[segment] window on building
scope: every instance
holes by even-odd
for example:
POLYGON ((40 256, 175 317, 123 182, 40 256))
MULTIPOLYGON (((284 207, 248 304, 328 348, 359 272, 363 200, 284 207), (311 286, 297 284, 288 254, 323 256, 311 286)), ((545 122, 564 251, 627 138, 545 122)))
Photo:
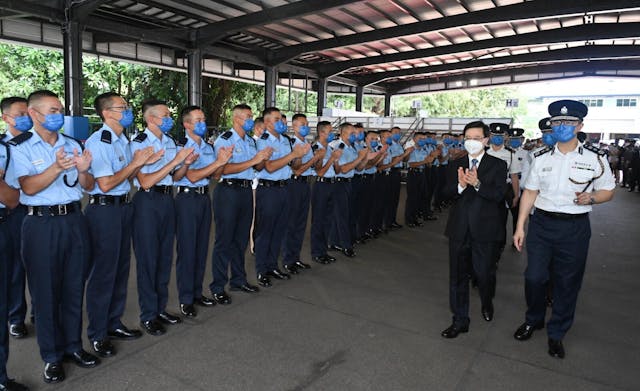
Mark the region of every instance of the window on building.
POLYGON ((579 101, 581 102, 587 106, 590 107, 602 107, 603 105, 603 99, 583 99, 579 101))
POLYGON ((622 98, 616 100, 616 106, 619 107, 636 107, 637 105, 637 99, 633 98, 622 98))

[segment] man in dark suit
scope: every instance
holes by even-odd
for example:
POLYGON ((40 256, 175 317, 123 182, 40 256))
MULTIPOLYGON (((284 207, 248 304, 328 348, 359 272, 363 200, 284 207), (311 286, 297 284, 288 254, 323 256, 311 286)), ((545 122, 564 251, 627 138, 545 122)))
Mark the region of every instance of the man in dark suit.
POLYGON ((467 155, 450 162, 443 191, 445 197, 454 200, 454 204, 450 211, 445 234, 449 237, 450 271, 450 307, 453 314, 453 323, 441 333, 444 338, 455 338, 460 333, 468 332, 469 323, 469 277, 472 271, 477 278, 482 307, 483 318, 489 322, 493 319, 492 291, 495 287, 495 266, 494 257, 500 241, 503 237, 505 228, 501 218, 506 184, 507 167, 505 162, 486 153, 485 150, 490 132, 489 127, 479 120, 466 125, 463 132, 467 155))

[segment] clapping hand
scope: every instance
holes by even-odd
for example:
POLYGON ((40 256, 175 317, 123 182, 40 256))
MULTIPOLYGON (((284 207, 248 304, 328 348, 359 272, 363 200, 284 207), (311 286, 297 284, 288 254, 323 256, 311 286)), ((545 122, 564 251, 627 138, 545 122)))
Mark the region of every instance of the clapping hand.
POLYGON ((76 164, 74 158, 67 158, 66 154, 64 150, 64 147, 61 147, 56 153, 56 165, 62 170, 60 171, 65 171, 75 166, 76 164))

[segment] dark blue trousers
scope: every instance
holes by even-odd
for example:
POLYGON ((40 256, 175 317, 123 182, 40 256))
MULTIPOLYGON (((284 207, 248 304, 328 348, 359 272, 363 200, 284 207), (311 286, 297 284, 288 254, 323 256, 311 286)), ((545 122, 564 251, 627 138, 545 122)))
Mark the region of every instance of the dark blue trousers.
POLYGON ((34 297, 37 339, 42 360, 48 363, 61 361, 65 353, 71 354, 82 348, 81 336, 82 328, 82 310, 86 273, 88 269, 90 256, 90 244, 86 220, 80 211, 63 216, 26 216, 23 223, 21 248, 31 291, 34 297))
POLYGON ((546 294, 547 284, 550 278, 553 282, 553 304, 551 317, 547 324, 547 331, 549 338, 561 340, 570 328, 573 322, 578 295, 582 282, 585 269, 591 232, 588 215, 578 218, 565 220, 546 216, 534 212, 529 224, 527 240, 527 249, 528 261, 525 273, 525 293, 527 305, 526 322, 531 325, 543 324, 545 318, 546 306, 546 294))
POLYGON ((290 265, 300 260, 300 255, 305 235, 310 206, 310 198, 311 188, 309 183, 304 180, 292 180, 288 186, 288 196, 287 205, 289 217, 287 226, 286 233, 283 239, 283 265, 290 265))
POLYGON ((170 278, 174 250, 175 216, 174 200, 171 194, 164 194, 153 192, 138 191, 134 197, 133 240, 133 244, 136 260, 137 280, 141 322, 155 319, 160 313, 165 311, 168 298, 168 285, 170 278))
POLYGON ((397 211, 399 203, 401 186, 401 174, 399 168, 395 169, 392 167, 390 175, 390 203, 391 203, 386 220, 391 222, 389 224, 397 223, 397 211))
POLYGON ((133 204, 118 204, 116 205, 87 205, 85 212, 88 221, 92 260, 86 290, 86 305, 89 324, 87 333, 89 340, 105 340, 108 332, 122 327, 121 318, 125 310, 130 267, 133 212, 133 204))
POLYGON ((350 203, 351 197, 350 195, 352 187, 350 182, 340 181, 334 184, 332 204, 334 204, 333 213, 334 224, 332 229, 334 237, 330 237, 331 244, 335 244, 345 249, 353 248, 353 237, 351 236, 350 217, 350 203))
POLYGON ((202 297, 202 288, 207 256, 212 217, 211 200, 208 194, 198 194, 194 192, 178 194, 175 199, 176 215, 177 220, 176 227, 177 250, 176 271, 177 284, 180 304, 191 304, 202 297))
POLYGON ((26 316, 27 306, 25 297, 26 279, 25 269, 20 250, 22 225, 27 209, 23 204, 15 209, 11 210, 8 216, 7 221, 9 231, 10 245, 6 254, 8 259, 13 260, 8 264, 9 276, 10 280, 8 306, 9 313, 8 320, 10 324, 24 323, 26 316))
POLYGON ((433 212, 433 203, 436 184, 436 173, 437 167, 431 167, 427 166, 425 169, 425 200, 424 211, 426 215, 431 215, 433 212))
POLYGON ((372 229, 377 230, 381 230, 385 224, 384 220, 387 213, 387 206, 389 203, 389 192, 387 188, 389 182, 388 179, 391 178, 383 173, 377 173, 375 176, 372 190, 373 194, 373 203, 370 224, 372 229))
POLYGON ((270 270, 278 268, 278 259, 282 243, 283 237, 286 231, 289 215, 289 210, 287 204, 287 186, 283 187, 274 186, 270 187, 259 185, 256 191, 256 205, 255 238, 256 270, 257 274, 263 274, 270 270))
POLYGON ((362 192, 364 181, 363 176, 356 174, 353 178, 351 185, 351 190, 349 191, 348 212, 350 235, 350 242, 348 248, 353 247, 353 244, 358 237, 358 226, 361 209, 360 205, 362 198, 362 192))
POLYGON ((9 343, 7 322, 8 308, 8 299, 10 279, 9 272, 9 265, 12 259, 6 255, 11 253, 12 246, 9 231, 9 223, 5 220, 0 222, 0 384, 5 384, 7 380, 6 366, 9 354, 9 343))
POLYGON ((357 215, 358 217, 357 226, 356 239, 364 236, 364 234, 372 228, 372 217, 376 212, 373 207, 374 205, 374 197, 377 196, 374 192, 374 177, 366 175, 360 179, 359 190, 359 200, 356 200, 354 207, 358 209, 357 215))
POLYGON ((327 254, 328 236, 331 224, 334 219, 334 215, 333 211, 335 204, 333 201, 333 194, 335 183, 323 182, 316 182, 313 186, 311 192, 311 231, 310 236, 311 246, 311 257, 317 257, 322 256, 327 254))
POLYGON ((424 180, 424 172, 409 171, 407 177, 406 195, 405 216, 405 224, 416 224, 419 208, 419 202, 424 180))

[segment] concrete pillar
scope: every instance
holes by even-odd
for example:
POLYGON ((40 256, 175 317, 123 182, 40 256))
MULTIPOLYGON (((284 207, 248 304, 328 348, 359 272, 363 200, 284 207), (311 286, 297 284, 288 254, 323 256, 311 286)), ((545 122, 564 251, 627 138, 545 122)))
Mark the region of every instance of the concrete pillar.
POLYGON ((199 49, 195 49, 187 54, 188 64, 188 95, 189 105, 202 106, 202 51, 199 49))
POLYGON ((323 110, 327 105, 327 90, 328 82, 326 78, 319 78, 317 85, 317 115, 322 117, 323 110))
POLYGON ((364 86, 357 86, 356 89, 356 111, 361 112, 363 109, 364 89, 364 86))
POLYGON ((277 67, 271 66, 266 66, 265 69, 265 108, 272 107, 276 107, 276 89, 278 78, 278 71, 277 67))
POLYGON ((78 22, 70 21, 63 26, 63 44, 64 66, 65 105, 65 114, 69 116, 83 116, 82 105, 82 77, 82 27, 78 22))
POLYGON ((391 101, 392 95, 388 93, 386 95, 385 93, 384 111, 384 115, 387 117, 389 117, 391 112, 391 101))

